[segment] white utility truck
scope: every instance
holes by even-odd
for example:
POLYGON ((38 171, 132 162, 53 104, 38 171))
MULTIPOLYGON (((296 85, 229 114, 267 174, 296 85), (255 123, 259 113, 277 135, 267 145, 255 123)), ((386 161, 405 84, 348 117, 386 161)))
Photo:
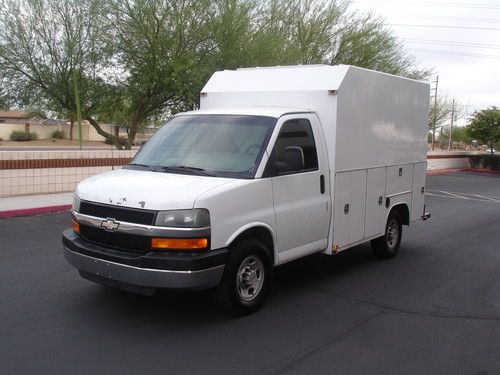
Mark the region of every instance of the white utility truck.
POLYGON ((154 293, 155 288, 179 288, 194 289, 216 287, 224 307, 237 314, 249 313, 259 308, 268 290, 274 267, 313 253, 334 254, 370 240, 375 256, 382 258, 393 258, 400 245, 403 226, 431 216, 424 211, 429 85, 422 82, 350 66, 327 66, 319 65, 244 69, 216 72, 200 93, 200 110, 179 114, 170 119, 141 149, 128 166, 83 180, 77 187, 72 210, 72 228, 63 232, 64 257, 86 278, 99 283, 146 294, 154 293))

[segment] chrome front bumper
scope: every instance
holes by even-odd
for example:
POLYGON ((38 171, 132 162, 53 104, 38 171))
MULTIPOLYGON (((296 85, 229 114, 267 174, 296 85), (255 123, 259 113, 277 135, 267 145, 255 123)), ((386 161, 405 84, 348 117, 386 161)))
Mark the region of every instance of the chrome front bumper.
POLYGON ((92 257, 72 251, 64 246, 64 254, 67 261, 78 270, 104 278, 128 284, 145 287, 177 289, 200 289, 214 287, 218 285, 221 281, 224 269, 224 264, 203 270, 189 271, 166 270, 142 268, 113 262, 92 257))

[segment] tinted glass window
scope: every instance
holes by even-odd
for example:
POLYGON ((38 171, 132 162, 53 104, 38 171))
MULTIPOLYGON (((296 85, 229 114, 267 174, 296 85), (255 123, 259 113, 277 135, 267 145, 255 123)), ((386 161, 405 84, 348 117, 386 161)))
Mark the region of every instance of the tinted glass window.
MULTIPOLYGON (((299 158, 299 165, 295 172, 300 172, 314 170, 318 169, 318 161, 316 148, 311 125, 308 119, 294 119, 284 123, 280 131, 273 150, 273 154, 270 161, 273 163, 279 162, 277 165, 288 158, 284 154, 292 152, 295 159, 299 158)), ((274 172, 279 173, 279 171, 274 172)))

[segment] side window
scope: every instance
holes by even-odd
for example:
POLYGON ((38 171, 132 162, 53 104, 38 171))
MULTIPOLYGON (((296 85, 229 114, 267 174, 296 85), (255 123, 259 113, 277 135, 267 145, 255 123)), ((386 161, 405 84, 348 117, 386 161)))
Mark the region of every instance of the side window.
POLYGON ((265 176, 287 174, 304 172, 318 169, 318 158, 312 128, 308 119, 294 119, 286 122, 282 126, 274 147, 265 172, 265 176))

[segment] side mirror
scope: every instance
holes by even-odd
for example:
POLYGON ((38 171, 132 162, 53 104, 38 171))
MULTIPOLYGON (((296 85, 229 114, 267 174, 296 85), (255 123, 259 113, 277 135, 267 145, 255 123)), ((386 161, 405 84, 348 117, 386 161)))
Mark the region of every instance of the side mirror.
POLYGON ((280 160, 275 163, 275 167, 278 174, 291 172, 298 171, 304 168, 305 163, 304 162, 304 154, 302 148, 298 146, 289 146, 285 148, 285 149, 280 160))

